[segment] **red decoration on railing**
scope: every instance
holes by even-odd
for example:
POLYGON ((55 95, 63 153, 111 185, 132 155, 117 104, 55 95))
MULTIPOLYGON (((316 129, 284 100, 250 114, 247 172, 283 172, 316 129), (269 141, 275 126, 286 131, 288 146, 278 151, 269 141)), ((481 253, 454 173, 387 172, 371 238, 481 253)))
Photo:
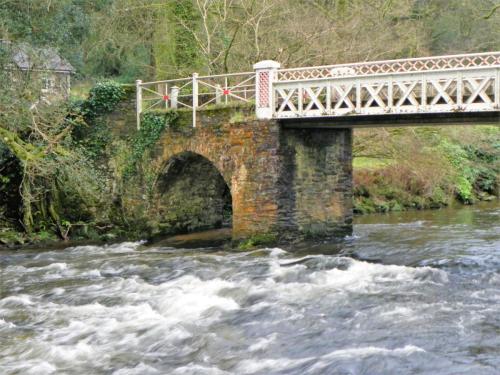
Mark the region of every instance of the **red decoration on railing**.
POLYGON ((259 107, 264 108, 269 107, 269 94, 270 90, 269 83, 269 71, 262 71, 260 72, 259 73, 259 104, 258 102, 259 107))
POLYGON ((168 95, 164 95, 163 98, 164 101, 168 101, 170 99, 168 95))
POLYGON ((224 89, 223 91, 223 95, 229 95, 230 94, 230 90, 228 89, 224 89))

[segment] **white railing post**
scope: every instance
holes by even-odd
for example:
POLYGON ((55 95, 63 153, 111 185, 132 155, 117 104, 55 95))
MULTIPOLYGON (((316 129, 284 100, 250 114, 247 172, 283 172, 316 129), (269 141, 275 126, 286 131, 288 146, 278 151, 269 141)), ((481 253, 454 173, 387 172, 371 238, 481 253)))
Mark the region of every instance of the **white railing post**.
POLYGON ((258 119, 272 119, 275 108, 273 88, 273 83, 276 79, 277 71, 280 67, 280 63, 270 60, 267 60, 256 63, 253 67, 256 73, 256 115, 258 119))
POLYGON ((456 96, 457 98, 456 100, 457 110, 462 110, 463 108, 463 76, 462 72, 457 72, 456 96))
POLYGON ((494 97, 496 108, 496 109, 500 109, 500 68, 497 68, 496 71, 495 83, 494 85, 495 89, 494 97))
POLYGON ((228 103, 228 96, 229 91, 228 84, 228 79, 229 78, 225 77, 224 82, 224 90, 223 90, 225 101, 226 106, 228 103))
POLYGON ((198 105, 198 82, 197 77, 198 79, 198 73, 193 73, 192 78, 192 98, 193 122, 193 127, 196 127, 196 113, 198 105))
POLYGON ((172 110, 173 109, 177 109, 178 107, 178 106, 179 86, 173 86, 171 90, 171 96, 170 101, 172 110))
POLYGON ((163 89, 163 99, 165 103, 165 109, 168 109, 169 107, 169 96, 168 85, 169 84, 165 83, 163 89))
POLYGON ((142 109, 142 88, 141 83, 142 85, 142 80, 136 80, 136 117, 137 127, 138 131, 140 128, 140 124, 142 109))
POLYGON ((220 84, 217 84, 216 87, 216 91, 215 93, 216 97, 215 101, 217 105, 221 104, 222 102, 223 90, 220 84))

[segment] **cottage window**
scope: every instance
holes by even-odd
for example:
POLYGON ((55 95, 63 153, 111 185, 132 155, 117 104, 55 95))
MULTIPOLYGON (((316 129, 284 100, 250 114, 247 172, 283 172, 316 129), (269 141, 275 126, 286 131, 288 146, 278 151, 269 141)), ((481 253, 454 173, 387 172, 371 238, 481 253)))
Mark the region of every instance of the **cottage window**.
POLYGON ((42 90, 47 91, 53 91, 53 90, 55 87, 55 79, 52 77, 45 77, 43 78, 42 79, 42 90))

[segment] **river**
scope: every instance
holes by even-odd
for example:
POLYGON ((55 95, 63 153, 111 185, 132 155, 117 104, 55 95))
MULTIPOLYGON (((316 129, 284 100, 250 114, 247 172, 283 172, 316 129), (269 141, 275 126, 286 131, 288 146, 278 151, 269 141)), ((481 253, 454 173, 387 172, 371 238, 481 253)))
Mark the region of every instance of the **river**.
POLYGON ((22 250, 1 252, 0 347, 0 374, 113 374, 117 375, 180 374, 364 374, 368 375, 445 374, 500 374, 500 204, 491 204, 464 208, 357 217, 354 236, 338 244, 326 244, 285 250, 276 248, 235 253, 218 246, 176 249, 164 244, 122 243, 104 246, 80 246, 59 250, 22 250))

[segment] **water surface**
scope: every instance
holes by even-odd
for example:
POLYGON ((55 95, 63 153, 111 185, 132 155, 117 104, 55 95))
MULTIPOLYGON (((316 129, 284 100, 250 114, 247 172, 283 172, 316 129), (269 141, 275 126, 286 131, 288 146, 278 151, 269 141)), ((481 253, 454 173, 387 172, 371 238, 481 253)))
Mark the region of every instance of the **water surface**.
POLYGON ((164 243, 149 246, 139 243, 123 243, 105 246, 80 246, 62 250, 31 251, 25 250, 0 253, 2 265, 0 307, 0 374, 7 374, 341 374, 496 374, 500 368, 500 206, 494 203, 489 206, 361 217, 357 219, 354 236, 339 244, 301 248, 299 253, 276 248, 239 253, 228 252, 219 246, 175 250, 164 243))

